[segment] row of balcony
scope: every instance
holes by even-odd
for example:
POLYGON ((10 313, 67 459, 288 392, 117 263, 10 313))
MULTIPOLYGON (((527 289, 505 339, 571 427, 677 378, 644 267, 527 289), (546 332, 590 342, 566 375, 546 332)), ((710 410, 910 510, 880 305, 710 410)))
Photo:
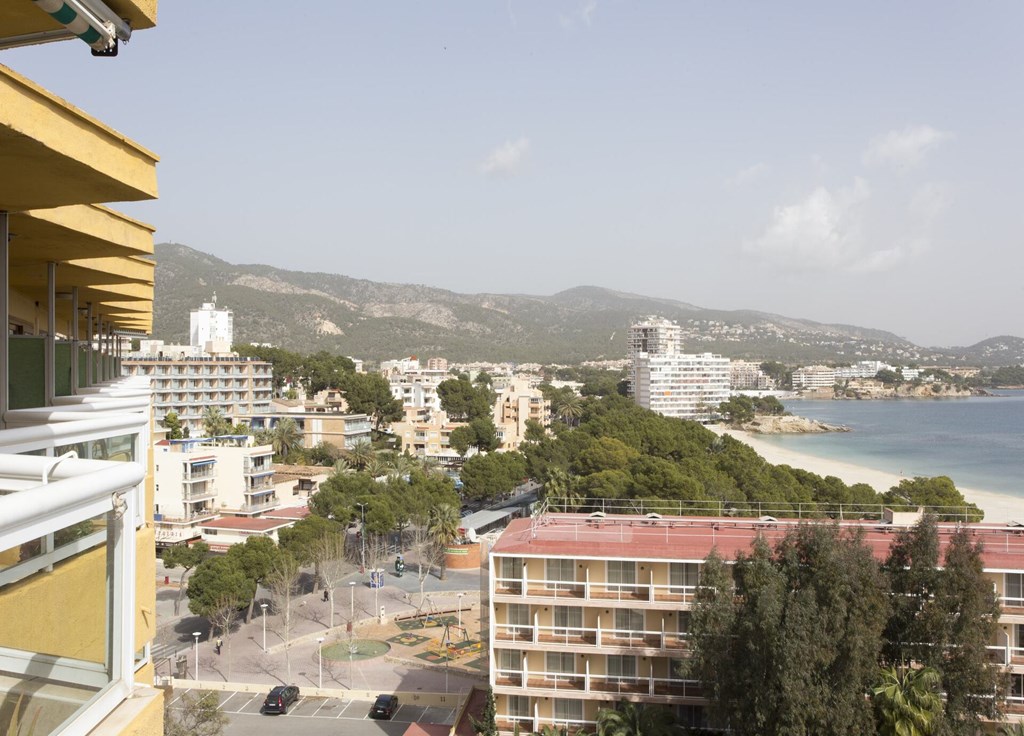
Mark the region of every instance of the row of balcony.
POLYGON ((498 577, 494 581, 494 595, 499 596, 514 596, 522 598, 561 599, 576 601, 594 600, 603 602, 612 601, 635 602, 659 602, 675 604, 691 602, 698 586, 690 585, 656 584, 652 582, 640 583, 630 583, 590 582, 588 569, 586 579, 580 582, 554 581, 547 579, 515 578, 498 577))
POLYGON ((679 653, 687 648, 687 636, 686 632, 661 631, 642 631, 601 627, 599 617, 597 627, 579 627, 524 625, 499 623, 494 625, 494 637, 496 644, 520 644, 555 645, 559 647, 586 648, 660 650, 654 654, 670 655, 679 653))
POLYGON ((549 696, 564 695, 568 696, 593 695, 600 698, 612 696, 643 695, 656 702, 673 702, 681 700, 702 700, 703 692, 698 682, 685 679, 648 676, 627 676, 589 673, 589 662, 583 673, 556 672, 541 670, 497 668, 493 670, 493 685, 505 693, 512 689, 537 691, 538 695, 549 696))

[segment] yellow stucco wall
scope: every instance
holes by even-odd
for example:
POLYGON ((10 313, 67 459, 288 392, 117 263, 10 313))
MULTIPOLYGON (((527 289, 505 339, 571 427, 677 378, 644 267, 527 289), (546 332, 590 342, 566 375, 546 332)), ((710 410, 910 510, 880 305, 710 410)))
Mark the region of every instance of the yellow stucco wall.
MULTIPOLYGON (((0 629, 0 646, 80 659, 100 663, 104 661, 106 617, 105 550, 101 547, 78 555, 57 565, 52 573, 42 572, 6 587, 0 597, 0 619, 6 623, 0 629)), ((135 652, 155 636, 155 552, 154 531, 150 525, 138 531, 136 550, 137 558, 136 579, 137 595, 135 652)))

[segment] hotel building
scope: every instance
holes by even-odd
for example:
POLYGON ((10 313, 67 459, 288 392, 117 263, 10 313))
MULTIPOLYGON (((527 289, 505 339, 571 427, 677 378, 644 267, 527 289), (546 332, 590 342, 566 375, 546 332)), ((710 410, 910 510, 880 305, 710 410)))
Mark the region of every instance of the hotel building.
MULTIPOLYGON (((488 606, 491 687, 494 691, 500 731, 538 732, 545 726, 593 731, 599 709, 613 707, 620 700, 658 704, 673 709, 681 726, 703 726, 705 700, 699 684, 680 675, 678 664, 686 655, 690 612, 703 561, 714 547, 725 560, 734 560, 740 551, 748 552, 757 535, 763 535, 771 545, 798 521, 746 519, 541 513, 535 518, 514 520, 490 550, 488 606)), ((984 571, 1001 603, 1000 634, 988 647, 993 666, 1007 666, 1012 681, 1007 707, 1013 721, 1024 717, 1024 542, 1019 525, 974 524, 973 533, 985 543, 984 571)), ((893 539, 893 524, 845 522, 859 525, 879 561, 885 558, 893 539)), ((939 524, 940 545, 944 548, 956 526, 939 524)))
POLYGON ((681 328, 673 322, 652 316, 630 326, 627 336, 627 348, 630 365, 628 376, 628 392, 637 404, 665 416, 703 421, 713 418, 719 405, 730 398, 730 368, 728 359, 711 353, 687 354, 682 351, 681 328))
MULTIPOLYGON (((9 337, 0 342, 0 620, 0 723, 4 732, 44 734, 162 734, 163 693, 154 688, 150 648, 155 632, 155 552, 152 519, 151 394, 146 381, 119 380, 122 341, 151 332, 154 270, 152 228, 102 205, 156 198, 156 155, 5 65, 0 65, 0 316, 9 337)), ((29 0, 0 2, 0 49, 68 38, 82 56, 78 63, 131 63, 131 59, 91 61, 85 41, 97 51, 112 51, 116 42, 156 24, 156 0, 106 0, 106 4, 67 0, 53 4, 53 16, 29 0)), ((101 89, 85 102, 98 109, 111 91, 101 89)))
POLYGON ((176 413, 182 426, 187 426, 192 437, 204 434, 203 413, 209 407, 219 408, 224 416, 234 423, 238 422, 240 416, 269 411, 273 392, 272 363, 237 357, 207 357, 176 359, 160 357, 124 359, 122 363, 126 376, 143 376, 151 379, 156 417, 160 421, 170 412, 176 413))

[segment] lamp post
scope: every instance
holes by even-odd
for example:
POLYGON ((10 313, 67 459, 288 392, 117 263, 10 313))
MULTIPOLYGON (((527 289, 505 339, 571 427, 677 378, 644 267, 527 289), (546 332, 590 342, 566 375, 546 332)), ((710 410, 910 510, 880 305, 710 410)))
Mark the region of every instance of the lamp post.
POLYGON ((356 503, 360 507, 361 517, 360 535, 361 547, 361 572, 365 572, 365 542, 366 538, 365 521, 365 503, 356 503))
POLYGON ((356 583, 355 581, 349 581, 350 591, 350 625, 354 630, 354 595, 356 583))
POLYGON ((199 648, 198 650, 199 639, 201 635, 201 632, 192 632, 195 642, 194 650, 195 652, 195 676, 194 678, 197 682, 199 679, 199 648))
POLYGON ((461 630, 461 617, 462 603, 462 599, 465 593, 461 592, 457 594, 458 602, 458 626, 461 630))
POLYGON ((323 636, 317 639, 318 645, 318 688, 322 690, 322 648, 324 640, 323 636))
POLYGON ((261 603, 260 607, 262 611, 263 641, 263 651, 266 652, 267 651, 266 638, 266 615, 268 604, 266 603, 261 603))

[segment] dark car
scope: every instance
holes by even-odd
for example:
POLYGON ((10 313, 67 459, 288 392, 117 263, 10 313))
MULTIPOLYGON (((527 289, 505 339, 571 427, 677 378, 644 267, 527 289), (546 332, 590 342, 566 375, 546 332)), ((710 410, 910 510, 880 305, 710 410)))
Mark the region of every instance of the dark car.
POLYGON ((370 711, 371 718, 378 718, 390 720, 399 707, 398 697, 394 695, 384 694, 377 695, 377 697, 370 711))
POLYGON ((263 713, 283 714, 287 713, 288 707, 298 699, 299 695, 299 690, 297 686, 293 685, 274 687, 267 696, 263 705, 263 713))

